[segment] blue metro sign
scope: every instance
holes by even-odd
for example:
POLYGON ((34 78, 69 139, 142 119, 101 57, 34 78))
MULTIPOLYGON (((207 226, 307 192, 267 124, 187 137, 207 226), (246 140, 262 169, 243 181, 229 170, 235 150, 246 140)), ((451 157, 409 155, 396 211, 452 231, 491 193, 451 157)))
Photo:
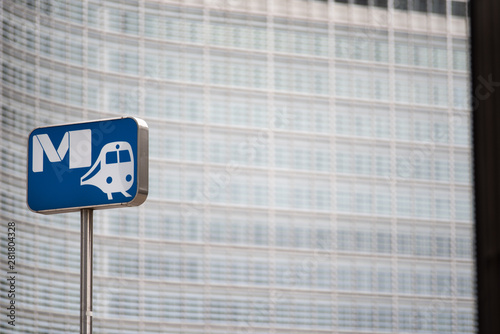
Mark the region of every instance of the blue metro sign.
POLYGON ((75 211, 87 208, 101 209, 124 206, 137 206, 145 202, 148 192, 148 126, 143 120, 132 117, 120 118, 36 128, 30 133, 28 141, 27 193, 27 205, 33 211, 46 214, 75 211))

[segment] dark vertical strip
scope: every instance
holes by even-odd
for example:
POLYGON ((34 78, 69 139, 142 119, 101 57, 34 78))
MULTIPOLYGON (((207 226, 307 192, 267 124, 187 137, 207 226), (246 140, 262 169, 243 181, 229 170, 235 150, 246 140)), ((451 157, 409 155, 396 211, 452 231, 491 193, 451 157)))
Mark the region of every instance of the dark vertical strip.
POLYGON ((471 50, 473 109, 474 185, 475 183, 476 255, 478 328, 478 333, 500 333, 500 156, 500 33, 500 1, 495 0, 470 1, 471 7, 471 50))

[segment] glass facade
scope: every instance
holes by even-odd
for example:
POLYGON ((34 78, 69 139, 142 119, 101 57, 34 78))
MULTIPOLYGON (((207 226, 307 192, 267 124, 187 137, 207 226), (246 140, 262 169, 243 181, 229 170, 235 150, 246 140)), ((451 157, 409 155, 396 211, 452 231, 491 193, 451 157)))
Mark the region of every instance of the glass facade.
POLYGON ((2 73, 1 98, 0 221, 16 221, 18 253, 17 329, 25 333, 76 333, 79 325, 79 217, 78 213, 43 216, 29 212, 25 203, 26 139, 33 127, 128 115, 144 118, 150 127, 150 197, 142 207, 94 212, 94 333, 474 333, 475 315, 472 200, 467 7, 465 2, 439 0, 419 1, 191 0, 187 1, 27 0, 3 2, 0 6, 2 73))

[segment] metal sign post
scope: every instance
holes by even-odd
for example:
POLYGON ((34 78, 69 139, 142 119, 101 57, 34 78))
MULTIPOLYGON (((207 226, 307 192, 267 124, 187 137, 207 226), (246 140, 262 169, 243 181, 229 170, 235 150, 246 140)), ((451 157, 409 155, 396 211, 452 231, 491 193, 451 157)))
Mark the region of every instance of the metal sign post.
POLYGON ((80 334, 92 334, 92 309, 93 311, 92 303, 93 281, 93 209, 81 209, 81 247, 80 286, 80 334))

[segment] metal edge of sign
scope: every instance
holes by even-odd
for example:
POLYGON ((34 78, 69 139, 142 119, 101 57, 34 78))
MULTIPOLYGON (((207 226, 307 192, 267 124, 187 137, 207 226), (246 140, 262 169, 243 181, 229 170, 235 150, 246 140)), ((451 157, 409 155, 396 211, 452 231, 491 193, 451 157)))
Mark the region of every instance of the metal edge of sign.
POLYGON ((75 212, 84 209, 109 209, 123 207, 131 207, 138 206, 144 203, 147 198, 149 190, 149 128, 146 122, 139 118, 132 116, 123 116, 121 117, 109 118, 79 122, 74 122, 36 127, 28 134, 27 153, 27 161, 29 161, 29 149, 30 145, 29 141, 33 132, 40 129, 64 126, 120 120, 128 118, 134 120, 137 125, 137 179, 137 190, 133 199, 128 202, 75 207, 44 210, 33 210, 30 206, 28 200, 28 181, 29 167, 27 163, 26 174, 26 204, 29 210, 35 213, 48 215, 53 214, 75 212))

